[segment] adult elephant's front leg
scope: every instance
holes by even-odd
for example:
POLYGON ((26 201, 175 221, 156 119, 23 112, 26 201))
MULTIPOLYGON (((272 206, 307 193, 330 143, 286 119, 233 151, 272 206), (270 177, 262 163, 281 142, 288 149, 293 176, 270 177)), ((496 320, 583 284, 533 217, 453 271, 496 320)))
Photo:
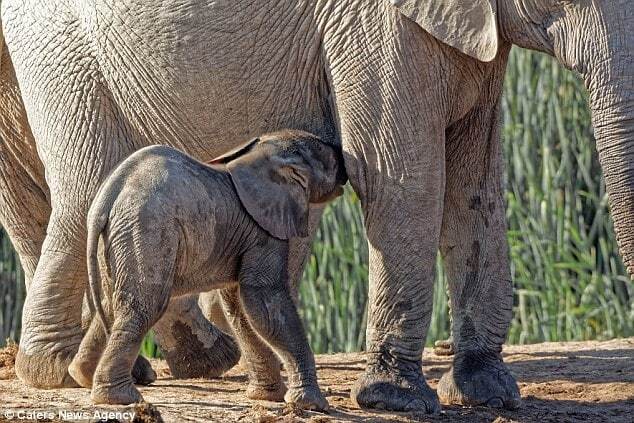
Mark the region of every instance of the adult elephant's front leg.
POLYGON ((367 370, 357 382, 352 393, 354 399, 361 407, 382 408, 393 410, 423 410, 431 413, 439 411, 439 404, 435 394, 427 385, 422 372, 422 351, 431 316, 435 260, 440 224, 439 220, 441 203, 438 194, 442 187, 439 168, 430 180, 420 177, 407 180, 404 188, 400 183, 384 181, 380 182, 381 195, 377 198, 366 198, 366 220, 370 254, 369 262, 370 276, 369 309, 367 333, 367 370))
POLYGON ((428 79, 436 70, 424 72, 425 51, 421 31, 409 31, 407 22, 403 21, 381 2, 376 2, 375 7, 383 9, 366 15, 351 17, 350 27, 358 20, 364 31, 352 31, 343 39, 327 40, 326 46, 333 68, 331 73, 348 177, 362 203, 369 246, 369 306, 367 333, 367 369, 354 386, 351 395, 358 406, 394 410, 416 410, 431 413, 439 412, 440 407, 436 394, 429 388, 422 373, 422 352, 431 315, 435 266, 441 223, 444 182, 444 126, 441 107, 430 102, 438 84, 428 79), (408 53, 405 61, 394 52, 404 48, 408 53), (370 41, 380 48, 367 48, 370 41))
MULTIPOLYGON (((454 356, 452 369, 442 377, 437 392, 443 402, 498 407, 516 408, 521 400, 516 382, 502 361, 501 350, 511 320, 513 296, 509 262, 502 180, 502 159, 498 120, 498 108, 493 106, 500 99, 492 92, 490 101, 485 101, 460 122, 456 123, 447 133, 447 175, 445 205, 441 241, 441 249, 448 278, 451 299, 452 325, 454 356)), ((503 69, 499 69, 498 84, 487 84, 501 89, 503 69)))

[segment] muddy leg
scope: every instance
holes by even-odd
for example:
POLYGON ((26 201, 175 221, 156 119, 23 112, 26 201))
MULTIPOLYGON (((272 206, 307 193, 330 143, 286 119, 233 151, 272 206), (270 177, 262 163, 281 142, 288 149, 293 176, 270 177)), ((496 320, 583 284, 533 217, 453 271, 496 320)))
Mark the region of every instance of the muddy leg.
MULTIPOLYGON (((497 122, 498 113, 487 106, 484 110, 475 110, 448 132, 447 177, 441 244, 441 248, 448 277, 451 300, 452 330, 455 351, 452 369, 441 378, 438 387, 439 396, 444 402, 470 405, 487 405, 493 407, 517 408, 521 402, 518 386, 502 359, 501 350, 512 317, 513 291, 510 272, 502 178, 503 162, 497 122), (467 149, 474 154, 464 154, 467 149)), ((502 83, 504 69, 499 69, 498 85, 502 83)))
POLYGON ((218 377, 238 363, 240 356, 240 352, 237 344, 230 335, 222 332, 206 319, 197 303, 198 295, 180 297, 172 299, 165 314, 154 327, 157 341, 174 377, 179 378, 211 378, 218 377))

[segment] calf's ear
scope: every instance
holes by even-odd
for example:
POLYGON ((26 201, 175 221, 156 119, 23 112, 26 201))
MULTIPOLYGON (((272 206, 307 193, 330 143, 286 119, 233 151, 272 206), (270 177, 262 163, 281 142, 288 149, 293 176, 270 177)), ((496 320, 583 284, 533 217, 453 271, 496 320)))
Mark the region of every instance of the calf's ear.
POLYGON ((249 214, 257 223, 261 227, 276 238, 288 240, 293 237, 308 237, 309 187, 311 177, 310 168, 291 157, 284 157, 274 154, 267 154, 258 149, 228 162, 227 167, 241 202, 249 214))
POLYGON ((246 142, 222 155, 213 159, 213 160, 207 162, 208 165, 225 164, 247 153, 252 149, 254 145, 258 143, 260 140, 259 138, 255 138, 246 142))

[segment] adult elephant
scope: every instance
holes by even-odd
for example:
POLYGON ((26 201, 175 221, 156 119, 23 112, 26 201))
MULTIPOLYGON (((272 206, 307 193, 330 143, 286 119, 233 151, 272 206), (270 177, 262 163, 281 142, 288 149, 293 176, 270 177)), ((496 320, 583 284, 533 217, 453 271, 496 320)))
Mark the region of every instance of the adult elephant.
MULTIPOLYGON (((360 405, 400 410, 419 409, 433 412, 439 408, 437 396, 427 385, 421 371, 421 354, 431 312, 434 260, 440 246, 450 280, 455 348, 453 368, 439 381, 439 397, 456 403, 514 407, 520 402, 517 386, 499 355, 511 316, 512 296, 506 238, 499 134, 502 81, 511 44, 547 52, 582 75, 588 88, 601 162, 605 173, 620 249, 630 273, 634 270, 634 170, 630 158, 634 145, 634 18, 628 0, 391 0, 263 0, 259 2, 183 0, 156 2, 97 0, 89 3, 68 1, 2 0, 2 25, 32 133, 44 168, 52 206, 48 227, 26 303, 23 333, 15 368, 22 379, 34 385, 62 385, 67 381, 66 368, 81 335, 77 305, 85 288, 85 212, 100 182, 118 161, 149 142, 173 145, 206 160, 254 135, 282 127, 300 128, 342 142, 348 176, 362 202, 370 250, 370 304, 367 334, 368 366, 351 393, 360 405)), ((21 228, 39 220, 15 206, 8 226, 21 228)), ((8 190, 9 205, 20 203, 30 184, 8 190)))

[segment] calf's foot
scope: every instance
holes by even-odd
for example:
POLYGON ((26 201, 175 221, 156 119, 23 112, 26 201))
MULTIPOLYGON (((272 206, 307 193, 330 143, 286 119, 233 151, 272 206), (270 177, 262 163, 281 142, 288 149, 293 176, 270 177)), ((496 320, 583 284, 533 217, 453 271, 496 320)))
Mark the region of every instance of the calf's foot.
POLYGON ((436 341, 434 345, 433 351, 435 355, 442 356, 449 356, 454 355, 455 351, 454 346, 453 337, 450 336, 448 339, 444 340, 436 341))
POLYGON ((517 384, 498 354, 475 352, 456 353, 452 369, 443 375, 438 385, 438 394, 443 403, 473 406, 483 405, 496 408, 517 409, 521 404, 521 398, 517 384))
POLYGON ((78 353, 68 367, 68 372, 72 378, 76 381, 79 386, 86 388, 91 388, 92 386, 93 377, 96 367, 96 363, 84 361, 80 358, 78 353))
POLYGON ((321 392, 318 386, 314 386, 310 386, 298 388, 290 388, 286 393, 284 397, 285 402, 295 404, 303 409, 310 410, 320 411, 324 412, 329 410, 329 404, 321 392))
POLYGON ((284 401, 285 396, 287 389, 284 383, 281 381, 271 385, 262 385, 253 383, 249 383, 247 389, 246 394, 249 399, 258 400, 263 400, 275 402, 280 402, 284 401))
POLYGON ((142 356, 138 356, 135 362, 134 366, 132 370, 132 377, 134 380, 135 384, 144 385, 149 385, 155 381, 157 377, 156 372, 152 368, 150 362, 146 358, 142 356))
POLYGON ((142 395, 130 380, 116 385, 95 384, 92 389, 91 398, 94 404, 109 404, 126 405, 143 401, 142 395))

